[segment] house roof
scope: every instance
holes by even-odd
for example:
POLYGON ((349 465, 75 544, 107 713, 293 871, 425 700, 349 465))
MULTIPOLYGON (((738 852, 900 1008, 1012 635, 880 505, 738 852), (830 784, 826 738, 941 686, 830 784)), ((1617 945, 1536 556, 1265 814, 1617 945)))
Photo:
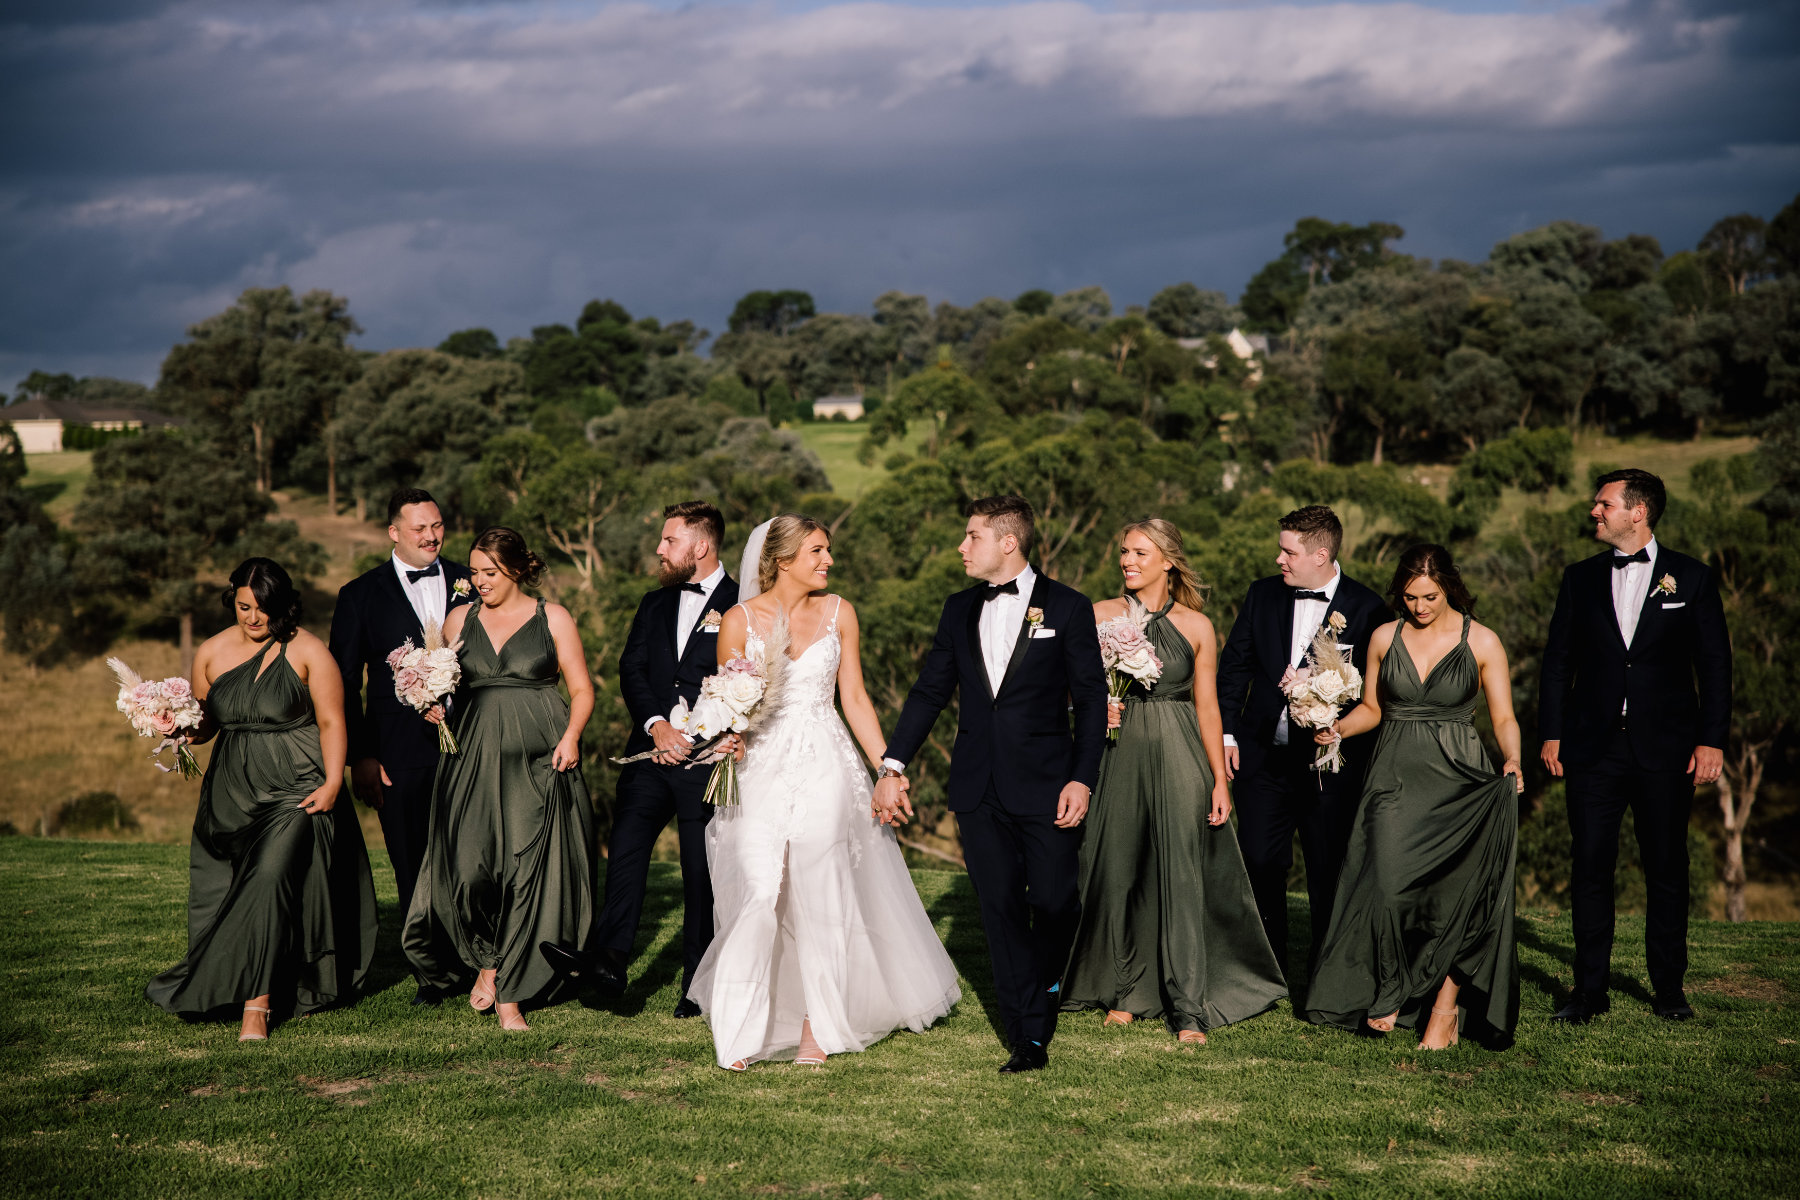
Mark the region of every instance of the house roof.
POLYGON ((138 421, 147 428, 179 424, 179 420, 167 414, 141 407, 110 405, 89 405, 70 400, 53 400, 38 394, 23 401, 0 408, 0 420, 8 421, 33 420, 57 420, 77 424, 138 421))

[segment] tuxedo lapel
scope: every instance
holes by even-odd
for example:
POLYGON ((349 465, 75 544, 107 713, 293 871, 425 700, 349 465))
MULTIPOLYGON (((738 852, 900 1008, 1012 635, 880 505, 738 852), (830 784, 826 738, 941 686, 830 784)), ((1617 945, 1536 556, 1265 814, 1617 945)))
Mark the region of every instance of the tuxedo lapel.
POLYGON ((1280 678, 1292 664, 1292 632, 1295 604, 1295 589, 1283 585, 1281 589, 1281 602, 1274 606, 1277 622, 1276 627, 1268 634, 1271 638, 1269 660, 1276 668, 1275 677, 1280 678))
POLYGON ((1021 622, 1005 672, 996 691, 996 695, 1004 691, 1006 684, 1014 675, 1027 651, 1030 635, 1028 614, 1033 607, 1041 610, 1047 593, 1047 578, 1041 574, 1037 574, 1031 594, 1027 601, 1026 613, 1021 615, 1021 622))
POLYGON ((975 673, 981 684, 981 691, 991 706, 995 695, 994 683, 989 677, 980 635, 980 622, 984 612, 984 594, 978 592, 973 596, 967 621, 967 642, 975 664, 975 673))
POLYGON ((415 632, 422 641, 423 637, 423 627, 399 578, 391 562, 380 570, 380 586, 389 603, 394 606, 403 625, 415 632))
POLYGON ((1666 575, 1673 577, 1678 567, 1667 547, 1660 547, 1657 563, 1652 565, 1654 573, 1645 592, 1633 641, 1633 647, 1642 647, 1645 635, 1661 625, 1660 619, 1652 623, 1651 619, 1652 613, 1660 613, 1660 603, 1666 600, 1679 603, 1681 596, 1681 581, 1677 579, 1675 597, 1662 596, 1657 589, 1659 580, 1666 575))
MULTIPOLYGON (((728 573, 706 600, 688 633, 687 642, 678 655, 678 662, 684 666, 689 655, 693 653, 700 638, 700 631, 703 627, 708 613, 717 610, 713 601, 733 583, 728 573)), ((681 593, 678 589, 670 589, 675 596, 674 612, 669 619, 670 630, 675 630, 679 622, 679 609, 681 593)))

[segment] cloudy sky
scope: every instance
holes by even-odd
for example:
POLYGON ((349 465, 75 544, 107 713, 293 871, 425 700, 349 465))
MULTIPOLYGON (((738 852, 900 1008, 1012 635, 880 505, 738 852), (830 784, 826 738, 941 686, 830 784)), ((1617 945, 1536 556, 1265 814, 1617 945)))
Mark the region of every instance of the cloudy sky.
POLYGON ((1800 8, 1790 0, 1625 0, 1624 4, 1441 0, 1437 3, 1076 2, 469 3, 411 0, 243 3, 9 0, 0 16, 0 386, 35 368, 151 380, 166 348, 247 286, 325 287, 349 297, 369 348, 437 343, 450 330, 481 324, 506 337, 573 315, 592 296, 719 330, 736 297, 756 287, 809 289, 824 308, 857 311, 892 287, 957 302, 1100 283, 1121 308, 1183 278, 1236 295, 1298 216, 1400 223, 1412 253, 1477 259, 1507 234, 1562 217, 1659 237, 1668 251, 1690 246, 1719 215, 1746 210, 1769 216, 1800 190, 1800 8))

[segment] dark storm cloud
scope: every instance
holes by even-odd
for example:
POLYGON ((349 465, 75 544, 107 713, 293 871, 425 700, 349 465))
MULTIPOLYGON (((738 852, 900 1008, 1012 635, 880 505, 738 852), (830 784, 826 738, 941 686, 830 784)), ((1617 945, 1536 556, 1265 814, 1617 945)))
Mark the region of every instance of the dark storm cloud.
POLYGON ((1068 2, 1007 7, 674 8, 384 3, 165 7, 115 19, 16 27, 0 43, 0 85, 15 118, 0 137, 1 382, 33 368, 147 375, 185 325, 225 306, 243 287, 283 282, 348 294, 372 347, 434 343, 453 328, 485 324, 505 336, 573 316, 590 296, 614 296, 634 311, 719 325, 736 296, 754 287, 804 287, 827 306, 858 311, 891 286, 960 302, 1032 288, 1104 284, 1121 307, 1181 278, 1235 293, 1301 214, 1402 223, 1411 252, 1476 259, 1507 233, 1565 216, 1686 246, 1727 211, 1772 212, 1800 186, 1795 23, 1787 6, 1718 0, 1473 14, 1398 4, 1104 12, 1068 2))

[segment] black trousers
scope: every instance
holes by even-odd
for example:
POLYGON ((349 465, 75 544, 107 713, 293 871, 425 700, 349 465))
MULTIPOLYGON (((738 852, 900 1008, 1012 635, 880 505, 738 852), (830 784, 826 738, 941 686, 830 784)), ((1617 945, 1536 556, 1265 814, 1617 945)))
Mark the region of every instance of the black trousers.
POLYGON ((418 876, 425 862, 436 764, 429 767, 385 767, 392 786, 382 786, 382 807, 378 813, 385 844, 396 879, 402 924, 409 909, 418 876))
POLYGON ((710 772, 703 767, 689 771, 645 761, 627 766, 618 781, 603 903, 595 928, 593 949, 610 956, 623 968, 630 961, 642 917, 649 863, 657 838, 672 818, 678 819, 679 852, 684 894, 682 996, 686 995, 692 977, 713 937, 713 899, 705 842, 706 827, 713 810, 701 800, 710 772))
POLYGON ((1608 988, 1615 928, 1614 889, 1618 847, 1624 813, 1631 810, 1647 887, 1646 942, 1648 972, 1653 991, 1660 995, 1681 991, 1686 971, 1689 869, 1687 834, 1694 788, 1686 771, 1646 769, 1638 764, 1622 727, 1609 735, 1600 758, 1590 764, 1567 766, 1566 796, 1572 836, 1572 917, 1575 940, 1574 987, 1581 992, 1604 993, 1608 988))
POLYGON ((1293 834, 1299 832, 1311 915, 1311 943, 1307 962, 1314 960, 1327 932, 1338 881, 1361 796, 1364 763, 1351 757, 1338 775, 1310 770, 1318 748, 1311 740, 1310 731, 1296 730, 1288 747, 1239 742, 1240 766, 1232 787, 1238 822, 1238 838, 1264 931, 1285 975, 1289 975, 1286 884, 1292 861, 1293 834))
POLYGON ((967 870, 977 898, 989 950, 1002 1026, 1010 1046, 1032 1041, 1047 1046, 1054 1034, 1061 1000, 1059 990, 1080 918, 1078 879, 1082 828, 1056 828, 1053 813, 1021 815, 1004 810, 991 786, 981 802, 973 809, 956 813, 967 870))

